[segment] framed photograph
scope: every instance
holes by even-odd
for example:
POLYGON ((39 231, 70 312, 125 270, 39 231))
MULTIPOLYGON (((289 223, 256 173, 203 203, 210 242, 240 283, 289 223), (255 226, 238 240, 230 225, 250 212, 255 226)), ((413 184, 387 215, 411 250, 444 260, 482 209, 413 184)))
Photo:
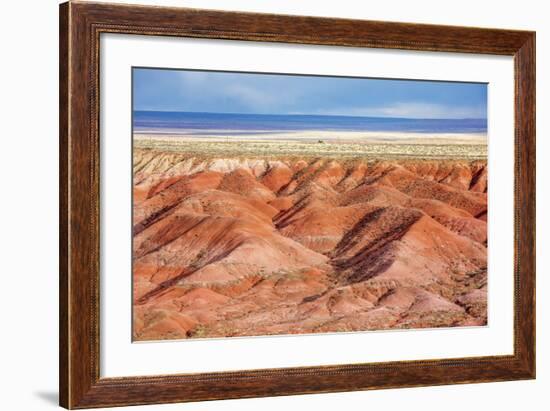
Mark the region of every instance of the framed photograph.
POLYGON ((192 9, 71 2, 60 5, 60 404, 69 409, 528 379, 535 378, 535 32, 214 11, 192 9))

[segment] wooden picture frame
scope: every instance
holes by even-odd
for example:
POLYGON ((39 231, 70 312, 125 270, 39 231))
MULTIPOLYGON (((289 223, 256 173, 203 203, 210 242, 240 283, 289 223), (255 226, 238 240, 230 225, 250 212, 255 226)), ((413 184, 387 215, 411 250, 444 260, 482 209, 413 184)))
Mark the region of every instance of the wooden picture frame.
POLYGON ((191 9, 70 2, 60 5, 60 334, 60 405, 69 409, 269 396, 528 379, 535 378, 535 32, 322 18, 211 11, 191 9), (127 34, 241 40, 447 52, 476 53, 513 56, 515 67, 515 129, 514 354, 502 356, 310 367, 171 375, 148 377, 100 378, 99 361, 99 243, 99 54, 101 33, 123 33, 127 34))

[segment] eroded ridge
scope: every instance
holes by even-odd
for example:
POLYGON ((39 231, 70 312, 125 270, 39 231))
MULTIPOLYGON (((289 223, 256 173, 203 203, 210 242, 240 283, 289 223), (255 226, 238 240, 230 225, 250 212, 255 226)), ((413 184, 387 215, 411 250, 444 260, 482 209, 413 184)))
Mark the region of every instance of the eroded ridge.
POLYGON ((360 159, 298 158, 279 159, 259 158, 216 158, 138 148, 134 150, 133 292, 134 298, 134 340, 149 340, 390 329, 484 325, 487 321, 487 169, 485 160, 401 160, 373 161, 360 159))

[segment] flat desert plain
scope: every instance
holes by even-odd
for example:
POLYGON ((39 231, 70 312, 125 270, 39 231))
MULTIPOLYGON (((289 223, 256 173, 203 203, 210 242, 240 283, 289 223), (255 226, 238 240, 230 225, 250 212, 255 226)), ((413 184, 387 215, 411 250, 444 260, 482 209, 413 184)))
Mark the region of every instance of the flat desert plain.
POLYGON ((235 142, 134 136, 133 171, 133 335, 134 341, 359 331, 392 329, 486 325, 487 319, 487 172, 485 144, 469 141, 428 143, 409 139, 393 145, 380 140, 358 144, 354 139, 342 141, 253 141, 235 142))

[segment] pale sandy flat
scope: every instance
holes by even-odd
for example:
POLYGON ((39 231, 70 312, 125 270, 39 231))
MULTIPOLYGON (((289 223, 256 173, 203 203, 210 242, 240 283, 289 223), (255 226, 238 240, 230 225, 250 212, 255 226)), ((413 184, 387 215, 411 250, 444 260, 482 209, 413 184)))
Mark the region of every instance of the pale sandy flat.
POLYGON ((469 144, 482 145, 487 143, 487 137, 485 133, 440 133, 434 134, 426 133, 380 132, 334 131, 272 132, 249 131, 240 133, 234 130, 225 132, 219 131, 199 132, 199 130, 188 130, 188 134, 171 134, 135 133, 134 138, 140 140, 171 141, 169 142, 179 141, 240 142, 244 141, 253 142, 316 142, 321 141, 334 143, 345 142, 358 144, 365 143, 400 143, 404 142, 410 144, 469 144))

